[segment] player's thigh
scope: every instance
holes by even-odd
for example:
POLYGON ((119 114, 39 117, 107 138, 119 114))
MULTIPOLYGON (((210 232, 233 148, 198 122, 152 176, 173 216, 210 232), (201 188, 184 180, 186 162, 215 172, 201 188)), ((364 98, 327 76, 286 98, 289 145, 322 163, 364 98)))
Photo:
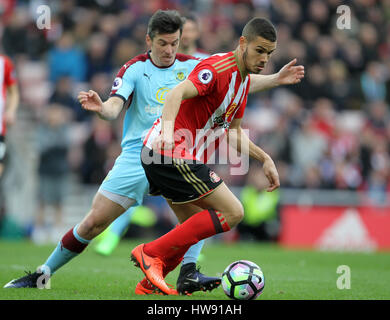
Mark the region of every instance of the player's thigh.
POLYGON ((135 151, 132 153, 127 151, 122 153, 117 159, 112 169, 102 183, 99 189, 99 192, 104 194, 107 192, 123 196, 131 199, 135 199, 137 205, 141 205, 144 197, 147 193, 149 186, 145 173, 140 161, 139 152, 135 151))
POLYGON ((168 205, 169 205, 177 217, 180 223, 182 223, 190 217, 195 214, 203 210, 202 208, 192 203, 174 204, 173 204, 171 200, 167 200, 168 205))
POLYGON ((242 204, 239 200, 226 185, 223 181, 213 192, 208 195, 191 203, 203 209, 207 209, 211 208, 222 213, 230 226, 234 225, 239 222, 243 218, 244 212, 242 204))

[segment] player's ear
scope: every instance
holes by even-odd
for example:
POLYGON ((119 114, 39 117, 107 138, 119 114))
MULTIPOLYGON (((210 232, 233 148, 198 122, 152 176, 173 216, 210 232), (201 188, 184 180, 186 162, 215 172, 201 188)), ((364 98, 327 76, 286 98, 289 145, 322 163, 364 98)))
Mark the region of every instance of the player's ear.
POLYGON ((240 48, 242 51, 243 53, 246 49, 248 44, 247 38, 243 36, 240 36, 239 40, 239 44, 240 48))
POLYGON ((150 36, 148 35, 150 34, 146 34, 146 42, 149 47, 153 46, 152 45, 152 40, 150 36))

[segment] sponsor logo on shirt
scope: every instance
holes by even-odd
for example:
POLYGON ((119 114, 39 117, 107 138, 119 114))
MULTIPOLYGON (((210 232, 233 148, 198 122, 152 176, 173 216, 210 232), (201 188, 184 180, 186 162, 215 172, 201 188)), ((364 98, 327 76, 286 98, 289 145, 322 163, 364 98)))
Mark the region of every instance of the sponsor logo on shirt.
POLYGON ((162 105, 165 101, 165 98, 168 91, 170 91, 170 88, 164 87, 160 88, 159 88, 156 94, 156 97, 157 101, 161 103, 162 105))
POLYGON ((232 114, 235 109, 236 109, 237 105, 236 103, 232 103, 231 105, 226 112, 226 114, 225 118, 228 119, 231 114, 232 114))
POLYGON ((224 128, 229 128, 231 121, 231 119, 229 120, 230 115, 236 110, 237 106, 237 104, 236 103, 232 103, 228 108, 225 114, 221 114, 213 116, 213 122, 216 126, 224 128))
POLYGON ((161 115, 163 106, 159 105, 161 106, 153 106, 147 105, 145 108, 145 112, 148 114, 155 116, 159 116, 161 115))

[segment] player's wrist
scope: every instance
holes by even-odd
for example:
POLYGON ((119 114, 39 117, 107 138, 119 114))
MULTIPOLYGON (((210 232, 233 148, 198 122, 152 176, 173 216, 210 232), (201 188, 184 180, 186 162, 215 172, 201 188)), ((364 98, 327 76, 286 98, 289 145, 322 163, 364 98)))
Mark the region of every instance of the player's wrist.
POLYGON ((283 85, 283 76, 280 70, 279 72, 275 74, 274 88, 275 87, 282 85, 283 85))
POLYGON ((170 120, 163 120, 162 123, 161 130, 161 134, 165 137, 173 137, 174 131, 174 121, 170 120))
POLYGON ((263 166, 267 165, 271 163, 273 164, 274 163, 272 159, 267 153, 263 153, 261 156, 261 160, 260 161, 262 162, 263 166))

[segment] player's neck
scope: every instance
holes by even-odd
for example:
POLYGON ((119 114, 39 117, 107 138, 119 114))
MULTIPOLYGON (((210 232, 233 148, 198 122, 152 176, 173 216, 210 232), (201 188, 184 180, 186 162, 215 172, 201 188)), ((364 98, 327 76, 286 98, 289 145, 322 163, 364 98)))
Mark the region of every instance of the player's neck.
POLYGON ((237 66, 240 72, 241 77, 241 81, 243 82, 248 74, 247 70, 246 70, 242 54, 239 49, 238 46, 233 52, 234 55, 236 60, 237 66))

